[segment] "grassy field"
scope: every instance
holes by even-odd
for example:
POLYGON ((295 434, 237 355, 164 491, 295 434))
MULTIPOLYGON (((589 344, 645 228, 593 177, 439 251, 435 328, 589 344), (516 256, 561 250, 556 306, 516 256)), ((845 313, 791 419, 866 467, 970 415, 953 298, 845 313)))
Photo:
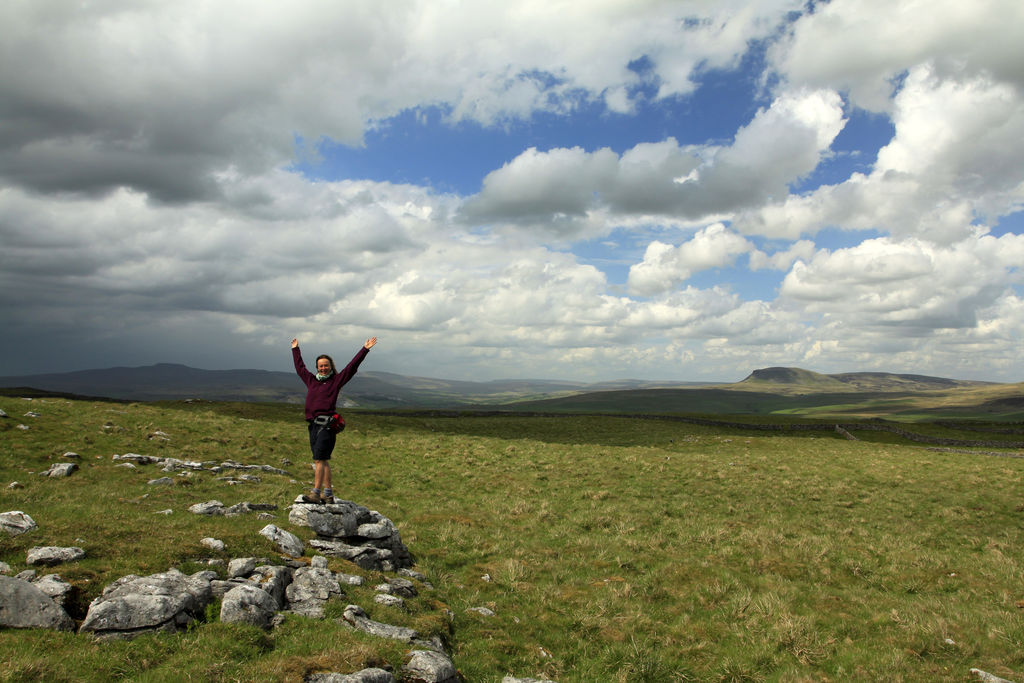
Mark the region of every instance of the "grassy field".
MULTIPOLYGON (((334 461, 335 492, 392 518, 435 590, 422 593, 405 612, 372 603, 375 575, 335 559, 330 568, 371 578, 327 610, 335 618, 349 601, 363 606, 372 618, 441 635, 450 643, 454 663, 470 683, 498 681, 507 673, 561 681, 969 681, 972 667, 1024 682, 1024 458, 933 451, 883 433, 852 442, 828 431, 784 436, 667 421, 598 417, 457 417, 350 415, 334 461), (495 617, 466 611, 488 606, 495 617)), ((202 537, 219 537, 229 549, 219 557, 274 556, 254 516, 204 518, 186 511, 195 502, 277 502, 277 524, 308 540, 311 531, 289 526, 285 507, 311 478, 300 410, 294 406, 198 403, 138 404, 0 397, 0 479, 2 510, 25 510, 40 526, 28 535, 0 538, 0 560, 23 571, 26 551, 36 545, 78 545, 88 552, 85 560, 53 569, 77 588, 71 615, 81 620, 88 602, 117 577, 180 568, 188 573, 204 568, 197 560, 215 555, 198 544, 202 537), (178 479, 172 488, 146 485, 164 474, 154 467, 118 468, 110 455, 128 452, 196 460, 226 460, 283 467, 293 476, 262 474, 260 482, 230 486, 208 472, 178 479), (80 470, 65 480, 37 476, 69 450, 81 454, 80 470)), ((351 672, 370 665, 402 666, 405 648, 347 630, 333 621, 291 617, 271 633, 217 622, 212 607, 210 620, 178 636, 144 636, 130 643, 95 643, 86 636, 40 631, 0 631, 0 681, 299 680, 314 671, 351 672)), ((919 425, 922 431, 958 435, 955 426, 919 425)))

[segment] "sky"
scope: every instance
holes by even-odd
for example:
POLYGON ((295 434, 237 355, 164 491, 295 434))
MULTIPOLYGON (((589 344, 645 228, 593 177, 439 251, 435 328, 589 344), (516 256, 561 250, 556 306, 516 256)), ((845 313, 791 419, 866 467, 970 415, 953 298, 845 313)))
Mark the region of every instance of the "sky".
POLYGON ((345 362, 370 335, 380 340, 362 369, 453 379, 543 378, 592 382, 621 378, 733 382, 760 368, 785 365, 826 373, 879 371, 1005 382, 1024 382, 1024 4, 1016 0, 505 0, 277 1, 14 0, 0 4, 0 337, 0 376, 171 362, 200 368, 290 370, 290 340, 297 337, 307 358, 326 352, 345 362))

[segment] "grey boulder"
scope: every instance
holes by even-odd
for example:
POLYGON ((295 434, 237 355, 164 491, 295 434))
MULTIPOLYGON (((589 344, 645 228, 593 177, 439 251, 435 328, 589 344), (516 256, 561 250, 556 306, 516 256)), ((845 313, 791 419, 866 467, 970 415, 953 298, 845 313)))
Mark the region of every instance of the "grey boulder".
POLYGON ((224 596, 221 607, 220 621, 230 623, 245 623, 265 629, 269 629, 278 606, 274 598, 264 590, 255 586, 247 584, 242 584, 231 589, 224 596))
POLYGON ((63 609, 38 587, 27 581, 11 577, 0 575, 0 627, 19 628, 42 628, 66 631, 74 630, 74 622, 63 609))
POLYGON ((18 510, 0 513, 0 529, 12 536, 19 535, 36 529, 38 525, 29 515, 22 511, 18 510))
POLYGON ((26 561, 28 565, 35 566, 41 565, 48 566, 53 566, 59 564, 78 560, 85 557, 85 552, 82 548, 76 547, 62 547, 45 546, 41 547, 33 547, 28 551, 26 561))
POLYGON ((206 571, 187 576, 175 568, 165 572, 143 577, 131 575, 119 579, 104 589, 103 594, 92 602, 80 630, 84 632, 92 632, 99 637, 129 639, 146 632, 172 632, 186 628, 189 624, 203 617, 205 608, 212 598, 211 580, 216 577, 216 572, 206 571))

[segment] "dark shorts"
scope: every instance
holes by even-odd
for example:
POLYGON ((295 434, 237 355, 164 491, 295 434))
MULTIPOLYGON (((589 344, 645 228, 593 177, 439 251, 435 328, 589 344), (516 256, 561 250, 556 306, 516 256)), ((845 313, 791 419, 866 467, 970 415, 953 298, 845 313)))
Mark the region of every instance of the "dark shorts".
POLYGON ((316 424, 309 420, 308 424, 310 444, 313 460, 330 460, 336 443, 336 434, 326 427, 316 424))

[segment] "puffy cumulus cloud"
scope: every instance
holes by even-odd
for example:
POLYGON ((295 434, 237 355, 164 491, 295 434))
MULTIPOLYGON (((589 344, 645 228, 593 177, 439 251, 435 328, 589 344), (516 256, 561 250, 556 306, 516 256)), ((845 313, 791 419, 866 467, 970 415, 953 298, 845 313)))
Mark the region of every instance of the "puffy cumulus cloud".
POLYGON ((586 235, 588 226, 607 231, 609 224, 635 216, 656 217, 671 220, 698 220, 757 206, 788 193, 787 186, 815 169, 844 125, 841 97, 833 91, 817 90, 781 94, 767 109, 759 110, 750 123, 738 131, 732 146, 680 146, 673 137, 658 143, 640 143, 618 157, 611 150, 553 149, 544 153, 532 148, 485 177, 481 192, 467 201, 460 216, 467 223, 525 223, 564 237, 586 235), (611 218, 599 224, 587 218, 601 211, 611 218))
POLYGON ((1012 285, 1022 279, 1018 267, 1024 257, 1024 237, 1010 234, 997 238, 987 236, 943 247, 916 239, 899 242, 886 238, 868 240, 853 248, 819 252, 809 262, 797 261, 781 286, 782 297, 799 303, 804 310, 819 313, 851 330, 874 329, 897 329, 892 335, 929 335, 936 329, 976 329, 984 323, 978 316, 1007 297, 1013 297, 1012 285))
POLYGON ((942 77, 931 64, 912 67, 893 101, 892 119, 896 134, 880 151, 870 174, 855 173, 845 182, 826 186, 738 215, 734 223, 741 232, 794 239, 830 225, 853 230, 878 230, 899 236, 912 235, 942 243, 953 243, 978 232, 977 220, 991 221, 1018 210, 1024 201, 1024 167, 1018 161, 1024 154, 1024 91, 986 76, 942 77))
POLYGON ((799 240, 783 251, 778 251, 770 255, 760 250, 755 250, 750 253, 749 264, 751 270, 771 269, 776 270, 788 271, 796 260, 809 260, 814 254, 816 250, 815 244, 808 240, 799 240))
POLYGON ((647 248, 642 262, 632 266, 629 271, 628 284, 631 292, 641 296, 647 296, 669 290, 679 283, 688 279, 695 273, 712 268, 731 265, 738 255, 750 252, 754 248, 746 239, 729 230, 722 223, 716 223, 701 230, 690 240, 676 247, 657 241, 652 242, 647 248))
POLYGON ((604 100, 621 111, 629 108, 641 83, 655 82, 660 98, 692 92, 694 70, 733 65, 751 41, 766 37, 799 1, 776 0, 751 7, 742 2, 717 3, 713 9, 699 3, 569 2, 443 3, 409 0, 382 4, 365 0, 329 5, 313 0, 290 2, 113 2, 99 3, 5 3, 0 12, 6 35, 0 50, 0 178, 41 191, 101 194, 124 185, 166 203, 215 198, 221 187, 212 176, 230 167, 253 176, 293 159, 296 135, 313 145, 324 138, 359 145, 366 127, 408 109, 438 105, 454 120, 471 119, 487 125, 511 118, 527 118, 537 111, 569 112, 582 101, 604 100), (646 57, 650 72, 641 76, 629 64, 646 57))
POLYGON ((894 87, 893 81, 905 71, 921 64, 930 63, 941 72, 962 72, 965 68, 974 76, 986 74, 1024 88, 1024 67, 1019 57, 1020 30, 1024 23, 1024 6, 1014 0, 980 0, 968 3, 951 0, 834 0, 817 5, 794 22, 787 36, 769 51, 771 65, 791 84, 835 88, 848 92, 855 106, 877 111, 889 111, 894 87))

